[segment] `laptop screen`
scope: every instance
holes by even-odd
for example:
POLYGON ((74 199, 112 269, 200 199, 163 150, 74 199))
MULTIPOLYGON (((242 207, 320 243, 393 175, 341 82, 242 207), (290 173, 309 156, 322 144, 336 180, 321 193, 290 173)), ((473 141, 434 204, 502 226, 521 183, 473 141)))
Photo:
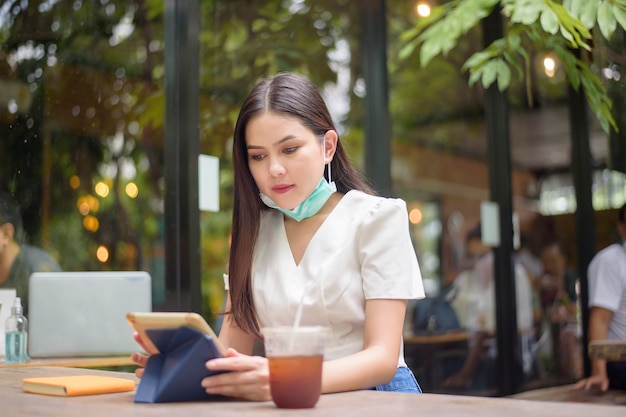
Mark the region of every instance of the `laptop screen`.
POLYGON ((147 312, 152 310, 151 277, 146 271, 127 271, 99 272, 90 271, 86 272, 36 272, 31 275, 29 283, 29 331, 28 348, 32 358, 53 357, 72 357, 125 355, 140 349, 132 337, 133 331, 126 321, 126 313, 133 311, 140 312, 147 312))

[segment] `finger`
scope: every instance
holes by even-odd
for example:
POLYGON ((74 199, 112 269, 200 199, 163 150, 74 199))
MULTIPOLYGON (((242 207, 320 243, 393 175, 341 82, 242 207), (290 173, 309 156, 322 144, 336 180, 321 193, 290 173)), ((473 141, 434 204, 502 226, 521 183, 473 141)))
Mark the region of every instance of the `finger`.
POLYGON ((268 380, 262 379, 247 379, 244 373, 232 373, 238 375, 230 379, 220 379, 216 376, 212 377, 204 378, 201 384, 208 394, 217 394, 226 396, 258 401, 271 399, 268 380))
POLYGON ((238 352, 238 351, 233 348, 228 348, 226 353, 226 357, 235 357, 244 356, 238 352))
POLYGON ((252 371, 242 372, 230 372, 222 373, 206 377, 201 381, 201 385, 210 393, 219 393, 225 395, 232 395, 241 396, 235 394, 236 392, 243 393, 248 393, 257 390, 261 387, 269 387, 269 370, 266 368, 259 368, 252 371))
POLYGON ((141 378, 143 378, 142 377, 144 373, 144 368, 137 368, 134 373, 136 377, 141 378))
POLYGON ((271 400, 271 395, 269 386, 245 386, 239 385, 237 386, 228 386, 207 388, 206 391, 209 394, 220 395, 237 398, 254 401, 267 401, 271 400))
POLYGON ((133 335, 134 340, 138 343, 145 352, 148 352, 148 349, 145 343, 141 337, 138 333, 139 332, 134 332, 133 335))
POLYGON ((145 366, 147 362, 148 356, 138 352, 134 352, 131 356, 131 360, 135 363, 140 366, 145 367, 145 366))
POLYGON ((238 372, 250 371, 264 367, 267 368, 267 361, 265 358, 257 357, 253 357, 237 354, 240 356, 210 359, 206 364, 207 369, 215 371, 240 371, 238 372))

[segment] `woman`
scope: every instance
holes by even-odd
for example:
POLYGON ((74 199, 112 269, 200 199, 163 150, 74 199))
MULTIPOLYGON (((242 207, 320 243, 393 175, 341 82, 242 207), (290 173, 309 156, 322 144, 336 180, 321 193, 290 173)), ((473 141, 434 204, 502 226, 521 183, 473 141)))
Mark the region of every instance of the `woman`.
POLYGON ((219 339, 229 348, 227 357, 208 361, 207 369, 233 371, 204 378, 202 385, 208 393, 253 400, 270 400, 268 363, 266 358, 251 356, 254 340, 261 337, 259 328, 293 324, 298 304, 303 301, 302 324, 328 326, 331 335, 325 349, 322 389, 325 393, 363 389, 422 392, 411 371, 406 367, 402 350, 402 333, 407 299, 424 297, 420 272, 409 234, 406 205, 402 200, 377 197, 349 163, 325 103, 312 83, 303 77, 287 72, 258 83, 244 102, 235 127, 233 154, 235 187, 227 305, 219 339))

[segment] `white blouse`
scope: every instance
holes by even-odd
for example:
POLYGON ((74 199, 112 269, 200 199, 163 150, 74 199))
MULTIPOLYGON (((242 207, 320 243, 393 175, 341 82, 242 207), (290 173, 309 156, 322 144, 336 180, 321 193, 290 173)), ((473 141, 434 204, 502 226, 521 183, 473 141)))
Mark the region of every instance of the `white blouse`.
MULTIPOLYGON (((301 325, 321 325, 331 329, 325 349, 325 360, 331 360, 359 352, 363 349, 365 310, 365 299, 411 299, 424 297, 422 278, 410 236, 406 203, 402 200, 373 196, 354 190, 343 196, 312 238, 299 264, 295 263, 286 235, 283 214, 276 210, 267 211, 262 214, 252 268, 252 284, 255 304, 261 327, 293 325, 298 305, 303 299, 301 325)), ((402 348, 397 365, 406 367, 402 348)))

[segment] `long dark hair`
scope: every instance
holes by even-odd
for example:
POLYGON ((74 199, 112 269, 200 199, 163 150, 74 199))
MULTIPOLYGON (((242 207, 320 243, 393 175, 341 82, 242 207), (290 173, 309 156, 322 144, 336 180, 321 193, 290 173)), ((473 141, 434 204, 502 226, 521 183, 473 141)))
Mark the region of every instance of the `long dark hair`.
MULTIPOLYGON (((259 326, 255 308, 251 282, 251 265, 259 228, 261 211, 269 209, 260 201, 258 188, 249 169, 245 133, 248 122, 254 117, 265 112, 269 112, 296 118, 317 136, 322 138, 328 130, 336 130, 328 109, 316 87, 307 78, 291 73, 281 73, 273 77, 259 82, 251 91, 243 103, 235 126, 233 148, 234 184, 234 202, 232 224, 232 240, 229 261, 229 287, 231 302, 230 314, 240 329, 260 337, 259 326)), ((351 166, 342 145, 341 141, 337 141, 336 151, 331 164, 332 175, 339 192, 344 193, 354 189, 373 194, 373 190, 367 185, 362 175, 351 166)))

